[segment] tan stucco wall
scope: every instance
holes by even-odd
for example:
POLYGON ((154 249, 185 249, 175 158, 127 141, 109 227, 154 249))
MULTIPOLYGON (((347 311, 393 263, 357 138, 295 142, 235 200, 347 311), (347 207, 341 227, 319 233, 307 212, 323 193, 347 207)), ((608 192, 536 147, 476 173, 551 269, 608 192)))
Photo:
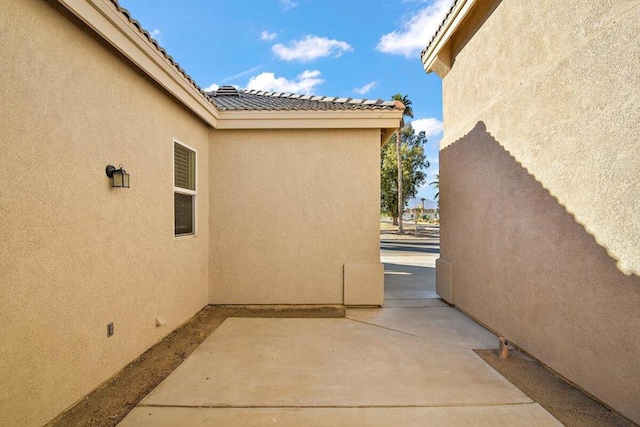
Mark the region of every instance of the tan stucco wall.
POLYGON ((1 1, 0 6, 0 51, 3 55, 0 76, 0 116, 2 124, 2 154, 0 158, 0 228, 2 235, 0 258, 0 426, 42 425, 93 389, 203 307, 208 300, 208 128, 106 46, 67 13, 45 1, 1 1), (173 237, 173 137, 199 149, 199 236, 175 241, 173 237), (122 163, 131 176, 131 189, 112 189, 103 169, 108 164, 122 163), (114 321, 115 335, 107 339, 106 324, 114 321), (156 315, 166 318, 165 326, 155 326, 156 315))
POLYGON ((640 226, 640 84, 640 2, 619 0, 560 2, 553 0, 530 2, 503 0, 489 16, 472 16, 453 39, 454 65, 443 81, 445 137, 441 146, 442 259, 451 263, 452 300, 457 306, 507 338, 576 384, 636 422, 640 422, 640 226))
POLYGON ((348 130, 246 130, 212 131, 210 151, 210 257, 210 302, 216 304, 343 304, 343 265, 348 264, 370 264, 373 271, 379 267, 379 129, 348 130))

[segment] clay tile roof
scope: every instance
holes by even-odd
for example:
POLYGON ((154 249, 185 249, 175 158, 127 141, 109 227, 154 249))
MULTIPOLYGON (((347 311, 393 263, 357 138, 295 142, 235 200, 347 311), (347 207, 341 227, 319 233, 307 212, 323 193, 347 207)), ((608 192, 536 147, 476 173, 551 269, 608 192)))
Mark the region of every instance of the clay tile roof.
POLYGON ((120 6, 118 0, 109 0, 128 20, 173 66, 181 74, 192 84, 194 88, 206 97, 220 110, 283 111, 310 111, 333 110, 383 110, 404 109, 402 105, 393 101, 373 100, 354 100, 350 98, 343 98, 270 92, 251 90, 239 90, 231 86, 224 86, 213 92, 205 92, 147 31, 143 29, 140 23, 132 17, 128 10, 120 6))
POLYGON ((448 19, 452 12, 456 6, 456 4, 461 0, 454 0, 449 10, 440 24, 438 28, 433 35, 431 39, 427 44, 425 48, 422 51, 420 55, 421 59, 423 57, 442 29, 442 28, 444 24, 448 19))
POLYGON ((401 109, 404 107, 394 101, 370 100, 330 97, 263 92, 261 91, 236 89, 230 86, 222 86, 216 91, 206 93, 219 110, 226 111, 314 111, 337 110, 386 110, 401 109))

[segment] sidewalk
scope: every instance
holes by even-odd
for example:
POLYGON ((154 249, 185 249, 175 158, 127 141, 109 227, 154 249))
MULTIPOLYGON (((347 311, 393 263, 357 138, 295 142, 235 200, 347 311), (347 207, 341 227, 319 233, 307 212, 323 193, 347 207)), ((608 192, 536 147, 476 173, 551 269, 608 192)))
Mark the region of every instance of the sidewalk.
POLYGON ((378 309, 347 309, 346 319, 293 319, 229 318, 163 382, 144 399, 123 421, 120 426, 222 425, 227 426, 265 425, 304 426, 482 425, 557 426, 559 422, 485 363, 471 349, 496 348, 498 340, 494 335, 439 299, 435 293, 435 260, 438 256, 438 239, 390 240, 382 238, 382 260, 385 264, 385 305, 378 309))

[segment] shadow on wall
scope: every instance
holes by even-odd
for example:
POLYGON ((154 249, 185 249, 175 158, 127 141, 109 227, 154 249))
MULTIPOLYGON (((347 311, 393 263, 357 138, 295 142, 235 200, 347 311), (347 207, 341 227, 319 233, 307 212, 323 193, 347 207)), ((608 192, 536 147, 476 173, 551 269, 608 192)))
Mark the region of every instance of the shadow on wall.
POLYGON ((484 324, 505 336, 558 372, 627 416, 640 420, 640 358, 636 356, 640 348, 640 276, 623 274, 618 268, 617 261, 596 240, 487 130, 484 122, 479 122, 467 135, 441 150, 441 257, 452 262, 454 303, 484 324))
MULTIPOLYGON (((594 236, 532 175, 486 130, 486 125, 481 121, 466 135, 441 151, 443 161, 452 160, 451 167, 456 171, 454 177, 447 175, 447 180, 468 181, 465 185, 478 190, 478 198, 473 198, 467 206, 469 210, 467 217, 471 217, 480 212, 482 218, 475 218, 490 222, 495 232, 494 237, 499 238, 508 237, 511 231, 536 239, 537 252, 555 248, 567 249, 577 257, 578 242, 581 250, 591 253, 599 252, 598 258, 608 257, 620 273, 629 276, 636 274, 621 271, 618 267, 619 260, 610 253, 607 247, 599 244, 594 236), (561 223, 565 226, 572 225, 558 234, 554 234, 554 223, 561 223), (514 222, 511 226, 501 230, 499 226, 509 221, 514 222), (514 164, 506 168, 506 163, 499 158, 507 158, 514 164), (519 207, 513 211, 509 210, 509 205, 519 207), (490 149, 492 145, 499 150, 493 153, 490 149), (517 225, 525 226, 513 228, 517 225)), ((448 192, 461 188, 456 185, 452 188, 445 183, 448 192)))

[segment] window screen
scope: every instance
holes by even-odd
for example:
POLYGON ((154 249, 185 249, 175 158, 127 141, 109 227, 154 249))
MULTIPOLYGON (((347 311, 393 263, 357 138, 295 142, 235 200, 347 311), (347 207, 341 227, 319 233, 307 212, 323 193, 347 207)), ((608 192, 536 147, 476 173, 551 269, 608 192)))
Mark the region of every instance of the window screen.
POLYGON ((175 235, 192 234, 194 233, 193 224, 193 214, 194 210, 193 201, 194 196, 180 193, 174 193, 174 202, 175 224, 175 235))
POLYGON ((174 186, 195 191, 196 190, 195 167, 196 153, 178 143, 174 143, 174 186))

